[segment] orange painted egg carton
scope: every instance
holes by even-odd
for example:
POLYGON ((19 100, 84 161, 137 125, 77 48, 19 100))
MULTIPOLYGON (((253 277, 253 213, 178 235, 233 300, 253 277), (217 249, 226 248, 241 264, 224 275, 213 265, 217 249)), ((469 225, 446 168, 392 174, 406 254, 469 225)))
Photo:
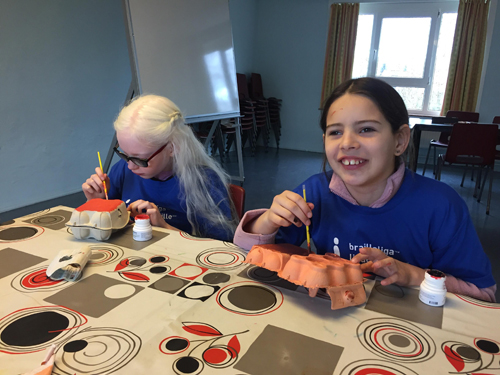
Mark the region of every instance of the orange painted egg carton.
POLYGON ((308 254, 307 250, 291 244, 265 244, 263 245, 254 245, 248 254, 244 263, 248 263, 277 272, 278 276, 295 284, 303 286, 309 289, 309 296, 315 297, 319 288, 325 288, 331 299, 331 310, 363 304, 366 300, 366 294, 363 285, 363 274, 359 265, 344 259, 332 253, 328 253, 324 255, 308 254))

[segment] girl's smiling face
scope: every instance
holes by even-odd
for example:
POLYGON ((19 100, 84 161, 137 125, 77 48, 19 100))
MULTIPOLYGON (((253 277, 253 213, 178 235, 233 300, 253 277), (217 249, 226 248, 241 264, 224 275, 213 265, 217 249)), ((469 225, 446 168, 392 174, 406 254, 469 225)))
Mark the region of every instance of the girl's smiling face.
POLYGON ((351 195, 362 205, 369 205, 381 196, 385 188, 387 179, 395 170, 395 157, 403 153, 408 143, 410 131, 408 125, 404 125, 394 134, 389 123, 374 103, 369 99, 363 96, 354 94, 345 94, 332 103, 328 111, 324 140, 326 157, 332 169, 344 182, 351 195))
MULTIPOLYGON (((134 173, 145 179, 149 179, 154 177, 162 180, 170 175, 171 175, 173 167, 173 148, 171 142, 160 152, 149 161, 147 167, 141 167, 135 164, 131 161, 128 162, 128 168, 134 173)), ((157 151, 160 147, 145 144, 137 139, 134 135, 124 131, 117 131, 117 138, 120 148, 125 154, 143 159, 147 159, 157 151)))

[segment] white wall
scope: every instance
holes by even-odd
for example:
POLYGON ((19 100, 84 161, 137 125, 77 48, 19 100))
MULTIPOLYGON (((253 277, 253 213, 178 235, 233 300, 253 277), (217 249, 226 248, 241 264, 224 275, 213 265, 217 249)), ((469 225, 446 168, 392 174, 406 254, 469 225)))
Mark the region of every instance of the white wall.
POLYGON ((483 85, 480 94, 480 101, 476 109, 480 114, 480 121, 487 123, 491 122, 495 116, 500 116, 500 73, 499 69, 500 53, 500 8, 496 0, 490 4, 490 11, 494 14, 489 19, 489 23, 488 27, 492 26, 491 41, 486 46, 490 48, 485 55, 486 61, 484 75, 483 85))
POLYGON ((321 152, 323 150, 322 133, 319 127, 319 107, 329 14, 328 0, 258 0, 254 64, 255 73, 261 73, 265 97, 278 97, 283 100, 281 112, 282 132, 280 147, 290 149, 321 152))
POLYGON ((22 0, 3 0, 0 13, 0 154, 2 177, 0 181, 0 212, 80 191, 81 185, 98 164, 97 151, 105 158, 113 135, 112 123, 125 99, 130 81, 130 69, 121 4, 121 0, 46 0, 42 1, 22 0))
POLYGON ((232 30, 236 69, 237 73, 241 73, 249 76, 253 71, 253 67, 255 40, 256 16, 257 7, 256 0, 230 0, 229 4, 230 16, 232 23, 232 30))

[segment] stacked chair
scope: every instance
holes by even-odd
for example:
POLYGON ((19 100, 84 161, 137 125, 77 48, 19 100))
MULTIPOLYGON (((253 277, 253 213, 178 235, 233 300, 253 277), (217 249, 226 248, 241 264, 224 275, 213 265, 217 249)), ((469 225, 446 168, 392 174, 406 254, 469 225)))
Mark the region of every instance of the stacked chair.
MULTIPOLYGON (((246 75, 237 73, 237 80, 240 109, 240 115, 242 142, 243 149, 248 139, 250 143, 252 157, 255 155, 257 142, 258 138, 262 135, 262 140, 267 153, 272 128, 276 141, 277 148, 279 148, 279 144, 281 132, 281 124, 280 115, 281 99, 273 98, 263 98, 262 81, 260 74, 252 73, 250 82, 247 81, 246 75)), ((226 139, 225 152, 228 153, 235 140, 236 128, 235 123, 236 119, 223 120, 221 130, 226 139)), ((216 148, 218 143, 214 143, 216 148)))
MULTIPOLYGON (((244 74, 237 73, 237 81, 239 97, 241 130, 242 140, 242 147, 243 149, 248 139, 250 143, 252 157, 255 155, 256 145, 257 120, 256 115, 256 103, 250 99, 246 77, 244 74)), ((226 137, 226 152, 228 153, 234 141, 237 127, 234 127, 235 118, 227 121, 223 121, 222 128, 222 132, 226 137)))
MULTIPOLYGON (((219 125, 217 127, 210 141, 211 156, 214 157, 218 149, 221 163, 223 163, 224 149, 224 145, 223 134, 219 125)), ((211 120, 207 122, 201 122, 194 125, 189 124, 198 139, 204 144, 207 140, 211 127, 213 123, 211 120)))
POLYGON ((252 73, 249 85, 250 98, 256 102, 256 110, 257 116, 262 122, 261 126, 257 128, 257 140, 262 133, 263 135, 263 142, 267 152, 269 142, 271 129, 273 130, 275 137, 277 149, 279 148, 279 144, 281 133, 280 109, 282 100, 273 97, 265 98, 263 92, 263 88, 261 75, 256 73, 252 73))

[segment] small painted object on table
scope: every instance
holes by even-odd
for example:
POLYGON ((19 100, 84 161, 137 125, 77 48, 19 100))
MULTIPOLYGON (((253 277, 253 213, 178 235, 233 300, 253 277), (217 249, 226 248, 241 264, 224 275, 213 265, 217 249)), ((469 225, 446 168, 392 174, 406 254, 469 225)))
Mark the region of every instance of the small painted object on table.
POLYGON ((359 265, 344 259, 330 252, 324 255, 310 254, 306 250, 291 244, 266 244, 264 245, 254 245, 248 254, 245 263, 249 263, 277 272, 278 276, 291 282, 308 288, 310 297, 315 297, 319 288, 325 288, 331 299, 331 310, 363 304, 366 300, 365 290, 363 286, 363 274, 359 265))
POLYGON ((109 200, 96 198, 88 201, 86 203, 75 209, 66 225, 71 228, 73 235, 78 239, 93 238, 100 241, 105 241, 109 239, 113 230, 123 229, 129 223, 130 214, 127 210, 125 203, 120 200, 109 200))

